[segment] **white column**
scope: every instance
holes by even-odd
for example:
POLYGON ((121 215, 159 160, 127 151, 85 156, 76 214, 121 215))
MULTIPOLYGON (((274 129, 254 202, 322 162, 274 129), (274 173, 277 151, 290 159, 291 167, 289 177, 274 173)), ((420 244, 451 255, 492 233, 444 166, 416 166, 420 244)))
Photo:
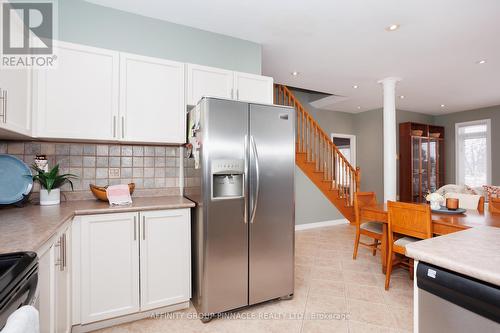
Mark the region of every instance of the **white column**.
POLYGON ((390 77, 379 81, 383 86, 383 151, 384 161, 383 165, 384 171, 384 202, 387 202, 388 200, 395 201, 397 194, 397 166, 396 135, 397 131, 396 124, 396 95, 395 93, 396 83, 401 80, 398 78, 390 77))

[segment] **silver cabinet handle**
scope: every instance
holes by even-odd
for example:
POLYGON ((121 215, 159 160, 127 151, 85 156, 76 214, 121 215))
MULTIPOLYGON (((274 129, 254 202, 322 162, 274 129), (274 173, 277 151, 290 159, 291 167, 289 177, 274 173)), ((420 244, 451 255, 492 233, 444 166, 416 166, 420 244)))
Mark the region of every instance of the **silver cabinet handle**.
POLYGON ((134 221, 134 241, 138 240, 137 239, 137 224, 136 217, 135 215, 133 219, 134 221))
POLYGON ((66 238, 66 234, 65 232, 62 236, 62 245, 63 243, 62 250, 62 270, 65 270, 67 265, 67 245, 66 238))
POLYGON ((113 116, 113 138, 116 138, 116 120, 117 116, 113 116))
POLYGON ((239 100, 239 89, 237 89, 236 92, 236 99, 239 100))
POLYGON ((145 221, 145 217, 143 214, 142 219, 142 237, 144 241, 146 237, 146 228, 145 221))
POLYGON ((259 163, 259 159, 257 150, 255 142, 253 136, 250 136, 250 140, 252 147, 253 152, 255 159, 256 184, 255 195, 253 199, 253 207, 251 215, 250 222, 252 224, 254 223, 257 207, 260 188, 260 176, 259 163))
POLYGON ((122 123, 121 130, 122 138, 125 138, 125 120, 123 115, 122 118, 122 123))
POLYGON ((248 152, 248 137, 246 134, 244 137, 244 169, 243 182, 244 204, 244 224, 248 223, 248 189, 247 182, 249 177, 247 176, 248 174, 248 156, 247 158, 248 152))
POLYGON ((7 91, 5 91, 4 104, 4 123, 7 123, 8 108, 7 101, 8 103, 7 91))
POLYGON ((6 123, 7 121, 7 90, 4 90, 0 89, 0 95, 2 111, 0 114, 1 118, 2 116, 3 123, 6 123))
POLYGON ((61 255, 61 238, 59 238, 57 242, 53 245, 58 248, 58 256, 56 260, 55 261, 55 266, 61 266, 62 262, 61 255))
POLYGON ((234 88, 231 88, 231 99, 234 99, 234 88))
POLYGON ((64 252, 63 254, 64 248, 63 238, 61 235, 55 245, 55 247, 58 247, 58 257, 55 261, 55 266, 58 266, 60 271, 64 271, 64 252))

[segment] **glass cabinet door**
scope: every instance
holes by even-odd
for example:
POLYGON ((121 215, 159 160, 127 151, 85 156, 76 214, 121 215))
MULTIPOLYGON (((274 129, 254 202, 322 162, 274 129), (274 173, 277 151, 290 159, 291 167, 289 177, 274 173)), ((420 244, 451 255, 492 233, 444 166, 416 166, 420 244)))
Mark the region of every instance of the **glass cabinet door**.
POLYGON ((438 161, 438 140, 434 138, 430 138, 429 141, 429 190, 431 193, 436 191, 439 187, 438 176, 438 168, 439 170, 438 161))
POLYGON ((437 141, 438 148, 437 152, 438 152, 437 158, 438 172, 438 188, 439 188, 445 185, 445 143, 443 139, 441 139, 437 141))
POLYGON ((428 193, 430 188, 429 179, 429 171, 428 167, 429 161, 429 143, 427 139, 421 139, 421 196, 419 202, 425 202, 425 197, 428 193))
POLYGON ((421 153, 421 138, 417 137, 412 137, 412 196, 412 202, 419 202, 421 194, 420 195, 421 183, 421 161, 420 157, 421 153))

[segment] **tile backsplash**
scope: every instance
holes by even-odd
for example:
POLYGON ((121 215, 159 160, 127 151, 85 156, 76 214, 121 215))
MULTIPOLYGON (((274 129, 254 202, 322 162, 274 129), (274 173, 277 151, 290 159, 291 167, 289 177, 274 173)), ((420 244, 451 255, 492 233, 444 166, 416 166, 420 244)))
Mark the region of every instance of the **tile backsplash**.
MULTIPOLYGON (((89 189, 89 184, 95 184, 99 186, 119 184, 127 184, 133 182, 137 185, 133 196, 180 195, 180 147, 172 146, 160 146, 117 144, 85 143, 13 141, 0 141, 0 154, 5 153, 13 155, 21 159, 30 166, 34 161, 35 155, 41 154, 46 155, 50 168, 59 163, 61 173, 69 173, 77 175, 78 179, 74 180, 74 193, 70 188, 68 183, 62 189, 67 200, 89 199, 93 197, 89 189), (110 177, 110 168, 116 168, 120 170, 120 178, 110 177)), ((39 187, 37 183, 33 192, 39 192, 39 187)))

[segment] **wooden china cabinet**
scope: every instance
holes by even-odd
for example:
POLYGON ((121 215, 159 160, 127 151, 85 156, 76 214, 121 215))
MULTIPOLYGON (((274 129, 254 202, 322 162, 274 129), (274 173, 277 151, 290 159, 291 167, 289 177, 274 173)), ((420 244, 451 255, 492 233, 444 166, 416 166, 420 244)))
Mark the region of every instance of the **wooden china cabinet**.
POLYGON ((445 165, 444 142, 445 138, 444 127, 425 124, 407 122, 399 124, 399 185, 400 201, 409 202, 426 202, 425 198, 427 193, 435 191, 444 185, 445 175, 445 165))

